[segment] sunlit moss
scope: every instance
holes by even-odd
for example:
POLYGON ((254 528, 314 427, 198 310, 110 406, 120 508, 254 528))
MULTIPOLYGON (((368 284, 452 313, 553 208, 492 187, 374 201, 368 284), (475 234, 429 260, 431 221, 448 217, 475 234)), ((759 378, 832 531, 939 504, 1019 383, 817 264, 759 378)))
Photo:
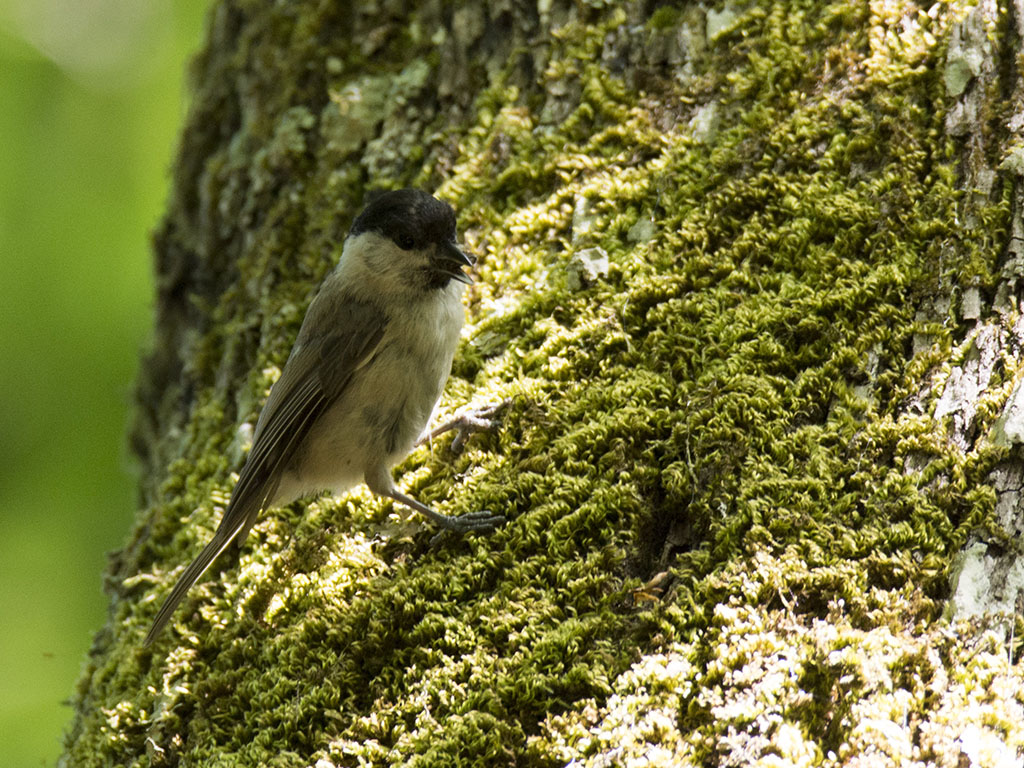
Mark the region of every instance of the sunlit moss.
MULTIPOLYGON (((1009 663, 997 632, 979 632, 975 627, 937 627, 913 633, 883 625, 866 631, 851 625, 840 609, 827 618, 804 621, 784 611, 766 611, 733 602, 719 606, 701 643, 673 645, 646 656, 612 682, 613 693, 602 701, 584 700, 568 712, 549 716, 538 736, 531 738, 530 753, 537 759, 556 758, 561 765, 595 766, 636 764, 679 767, 712 764, 753 764, 797 766, 831 766, 857 764, 954 766, 965 757, 980 765, 1013 764, 1024 745, 1024 678, 1019 667, 1009 663), (957 631, 975 638, 962 646, 957 640, 957 631)), ((914 612, 916 607, 896 598, 888 609, 914 612)))

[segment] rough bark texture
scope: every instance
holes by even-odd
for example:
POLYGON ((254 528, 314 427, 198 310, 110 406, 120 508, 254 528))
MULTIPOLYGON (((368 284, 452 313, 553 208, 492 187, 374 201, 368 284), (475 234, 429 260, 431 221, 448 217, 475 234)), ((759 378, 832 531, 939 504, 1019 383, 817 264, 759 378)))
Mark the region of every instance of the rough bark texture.
POLYGON ((65 766, 633 765, 889 765, 1015 765, 1024 752, 1021 592, 1024 293, 1024 118, 1021 3, 793 2, 709 5, 632 2, 365 3, 232 1, 218 4, 193 72, 194 102, 184 133, 167 217, 155 240, 159 286, 155 345, 140 379, 134 447, 146 467, 136 531, 109 569, 110 609, 78 688, 65 766), (453 456, 443 438, 402 465, 402 484, 447 513, 492 508, 511 518, 495 535, 427 545, 434 531, 361 490, 268 513, 239 553, 194 589, 172 628, 149 650, 140 639, 176 575, 211 535, 242 459, 253 420, 289 349, 313 290, 336 260, 345 231, 371 186, 428 187, 455 205, 468 246, 481 256, 467 304, 470 321, 441 410, 511 398, 502 429, 453 456))

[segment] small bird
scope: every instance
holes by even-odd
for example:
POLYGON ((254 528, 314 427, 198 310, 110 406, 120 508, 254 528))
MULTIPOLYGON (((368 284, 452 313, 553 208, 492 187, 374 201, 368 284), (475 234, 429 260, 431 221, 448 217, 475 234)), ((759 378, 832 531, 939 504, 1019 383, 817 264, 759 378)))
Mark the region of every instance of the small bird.
POLYGON ((462 269, 476 262, 457 245, 455 215, 451 206, 418 189, 403 189, 379 194, 354 221, 337 267, 327 276, 309 308, 279 380, 273 386, 257 422, 250 451, 222 519, 210 543, 184 571, 160 609, 143 643, 149 646, 158 635, 188 591, 232 541, 243 541, 261 512, 325 489, 338 493, 364 480, 371 491, 417 510, 442 528, 457 532, 489 532, 505 521, 503 516, 485 510, 458 516, 443 515, 403 493, 394 484, 391 468, 409 453, 424 429, 447 381, 463 321, 462 284, 472 282, 462 269))

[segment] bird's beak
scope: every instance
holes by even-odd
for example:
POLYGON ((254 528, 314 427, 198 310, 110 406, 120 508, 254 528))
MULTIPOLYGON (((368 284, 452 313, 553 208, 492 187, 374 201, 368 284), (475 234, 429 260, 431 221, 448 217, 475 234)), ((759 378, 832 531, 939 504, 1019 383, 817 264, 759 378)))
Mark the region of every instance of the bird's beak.
POLYGON ((472 280, 466 273, 462 271, 462 267, 472 266, 477 261, 474 257, 461 250, 456 243, 452 241, 441 246, 437 256, 437 267, 440 272, 466 284, 471 284, 472 280))

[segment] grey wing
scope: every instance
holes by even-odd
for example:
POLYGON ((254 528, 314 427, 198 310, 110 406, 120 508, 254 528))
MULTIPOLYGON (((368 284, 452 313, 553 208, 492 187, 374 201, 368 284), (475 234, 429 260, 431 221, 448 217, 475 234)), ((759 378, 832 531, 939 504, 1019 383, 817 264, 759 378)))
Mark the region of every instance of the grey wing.
POLYGON ((246 533, 263 507, 275 492, 283 469, 312 425, 327 407, 342 394, 355 372, 373 356, 383 336, 387 321, 383 312, 372 304, 353 300, 343 295, 331 296, 321 293, 310 307, 293 349, 280 378, 274 385, 257 422, 252 447, 219 528, 233 529, 244 521, 244 528, 237 529, 239 534, 246 533))
POLYGON ((214 537, 182 574, 162 606, 145 640, 147 646, 155 639, 187 592, 232 541, 243 539, 276 490, 282 471, 298 445, 327 406, 340 396, 356 371, 373 356, 382 339, 387 321, 383 312, 369 303, 354 301, 343 295, 332 298, 322 292, 311 305, 281 377, 274 385, 258 420, 251 450, 214 537))

